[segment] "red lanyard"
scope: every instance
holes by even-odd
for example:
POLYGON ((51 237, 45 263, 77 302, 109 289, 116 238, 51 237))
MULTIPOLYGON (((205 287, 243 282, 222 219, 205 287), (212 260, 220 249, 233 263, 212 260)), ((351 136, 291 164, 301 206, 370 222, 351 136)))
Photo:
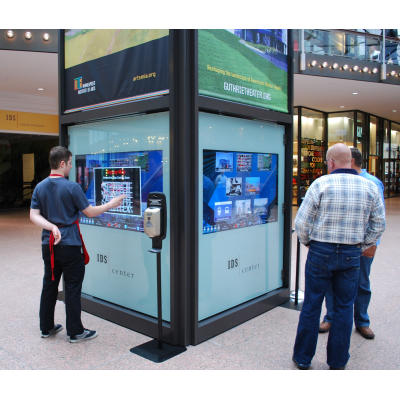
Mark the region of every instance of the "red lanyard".
POLYGON ((58 174, 50 174, 49 177, 60 176, 58 177, 63 177, 64 179, 64 175, 58 174))

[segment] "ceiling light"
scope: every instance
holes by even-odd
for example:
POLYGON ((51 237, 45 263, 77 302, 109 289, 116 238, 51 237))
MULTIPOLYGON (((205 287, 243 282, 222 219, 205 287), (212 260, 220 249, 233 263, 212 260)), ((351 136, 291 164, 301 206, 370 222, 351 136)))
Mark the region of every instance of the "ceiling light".
POLYGON ((6 34, 8 38, 13 38, 14 36, 14 32, 12 30, 8 30, 6 34))
POLYGON ((28 41, 29 40, 32 38, 32 33, 28 31, 28 32, 25 33, 25 37, 28 41))
POLYGON ((355 92, 354 91, 353 95, 357 95, 359 93, 355 92))
POLYGON ((315 60, 313 60, 310 64, 310 66, 314 66, 313 67, 317 65, 317 61, 315 60))
POLYGON ((392 70, 390 73, 391 76, 395 76, 396 75, 396 71, 392 70))
POLYGON ((392 110, 392 112, 397 112, 397 110, 392 110))
POLYGON ((356 64, 353 68, 353 71, 357 72, 359 69, 359 68, 356 64))
POLYGON ((50 35, 48 33, 44 33, 43 35, 43 39, 44 41, 48 41, 50 39, 50 35))
POLYGON ((372 69, 372 73, 376 74, 378 71, 378 67, 377 69, 376 67, 372 69))
POLYGON ((340 106, 340 108, 345 108, 345 106, 340 106))
POLYGON ((42 88, 38 88, 39 91, 43 91, 45 89, 42 88))
POLYGON ((369 71, 368 67, 365 67, 361 70, 365 73, 367 73, 369 71))
POLYGON ((324 62, 320 65, 324 68, 325 68, 329 65, 328 64, 326 61, 324 62))
POLYGON ((332 66, 333 69, 337 69, 339 66, 339 64, 338 63, 334 63, 332 66))
POLYGON ((346 64, 344 65, 343 65, 342 69, 344 70, 348 70, 349 68, 350 67, 346 64))

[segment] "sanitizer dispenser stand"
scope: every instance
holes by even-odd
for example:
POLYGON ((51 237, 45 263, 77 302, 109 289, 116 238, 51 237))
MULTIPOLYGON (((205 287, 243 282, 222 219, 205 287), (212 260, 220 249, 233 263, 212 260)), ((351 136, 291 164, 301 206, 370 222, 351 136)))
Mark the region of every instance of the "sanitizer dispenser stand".
POLYGON ((185 351, 187 347, 179 346, 173 346, 163 342, 162 323, 162 308, 161 275, 161 257, 162 241, 165 239, 167 230, 167 211, 166 198, 164 193, 156 192, 152 192, 148 194, 147 203, 147 208, 144 213, 144 233, 148 235, 152 240, 152 247, 148 252, 156 253, 157 259, 157 302, 158 324, 158 340, 153 340, 131 349, 131 352, 157 363, 165 361, 185 351))

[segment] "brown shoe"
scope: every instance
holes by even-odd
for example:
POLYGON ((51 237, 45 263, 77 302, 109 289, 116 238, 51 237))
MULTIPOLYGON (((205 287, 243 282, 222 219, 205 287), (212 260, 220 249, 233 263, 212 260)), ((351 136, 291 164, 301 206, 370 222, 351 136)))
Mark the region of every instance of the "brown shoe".
POLYGON ((320 333, 324 333, 328 332, 331 326, 331 323, 324 321, 319 325, 319 331, 320 333))
POLYGON ((372 330, 368 327, 356 327, 356 329, 361 335, 362 336, 367 339, 372 339, 376 336, 375 335, 372 330))

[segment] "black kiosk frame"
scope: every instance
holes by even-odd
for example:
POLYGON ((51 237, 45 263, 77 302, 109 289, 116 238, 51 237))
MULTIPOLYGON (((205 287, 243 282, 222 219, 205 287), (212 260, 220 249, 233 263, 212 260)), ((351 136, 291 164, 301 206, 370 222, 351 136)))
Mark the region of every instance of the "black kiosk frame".
MULTIPOLYGON (((170 275, 170 322, 163 321, 163 340, 169 344, 185 346, 198 344, 204 341, 288 301, 290 296, 292 208, 293 134, 293 54, 292 31, 288 30, 288 114, 237 103, 202 96, 198 94, 198 30, 169 30, 169 95, 85 111, 65 114, 64 43, 64 30, 59 30, 59 97, 60 145, 69 146, 68 130, 70 126, 121 117, 169 111, 170 171, 170 198, 169 202, 170 216, 170 256, 171 260, 170 275), (200 212, 198 203, 199 141, 198 135, 199 111, 243 119, 258 120, 285 126, 285 168, 284 187, 279 189, 284 191, 284 203, 281 212, 284 219, 283 268, 281 272, 283 283, 282 287, 199 322, 198 317, 198 218, 192 218, 200 212)), ((154 338, 157 337, 157 319, 82 293, 82 310, 154 338)))

